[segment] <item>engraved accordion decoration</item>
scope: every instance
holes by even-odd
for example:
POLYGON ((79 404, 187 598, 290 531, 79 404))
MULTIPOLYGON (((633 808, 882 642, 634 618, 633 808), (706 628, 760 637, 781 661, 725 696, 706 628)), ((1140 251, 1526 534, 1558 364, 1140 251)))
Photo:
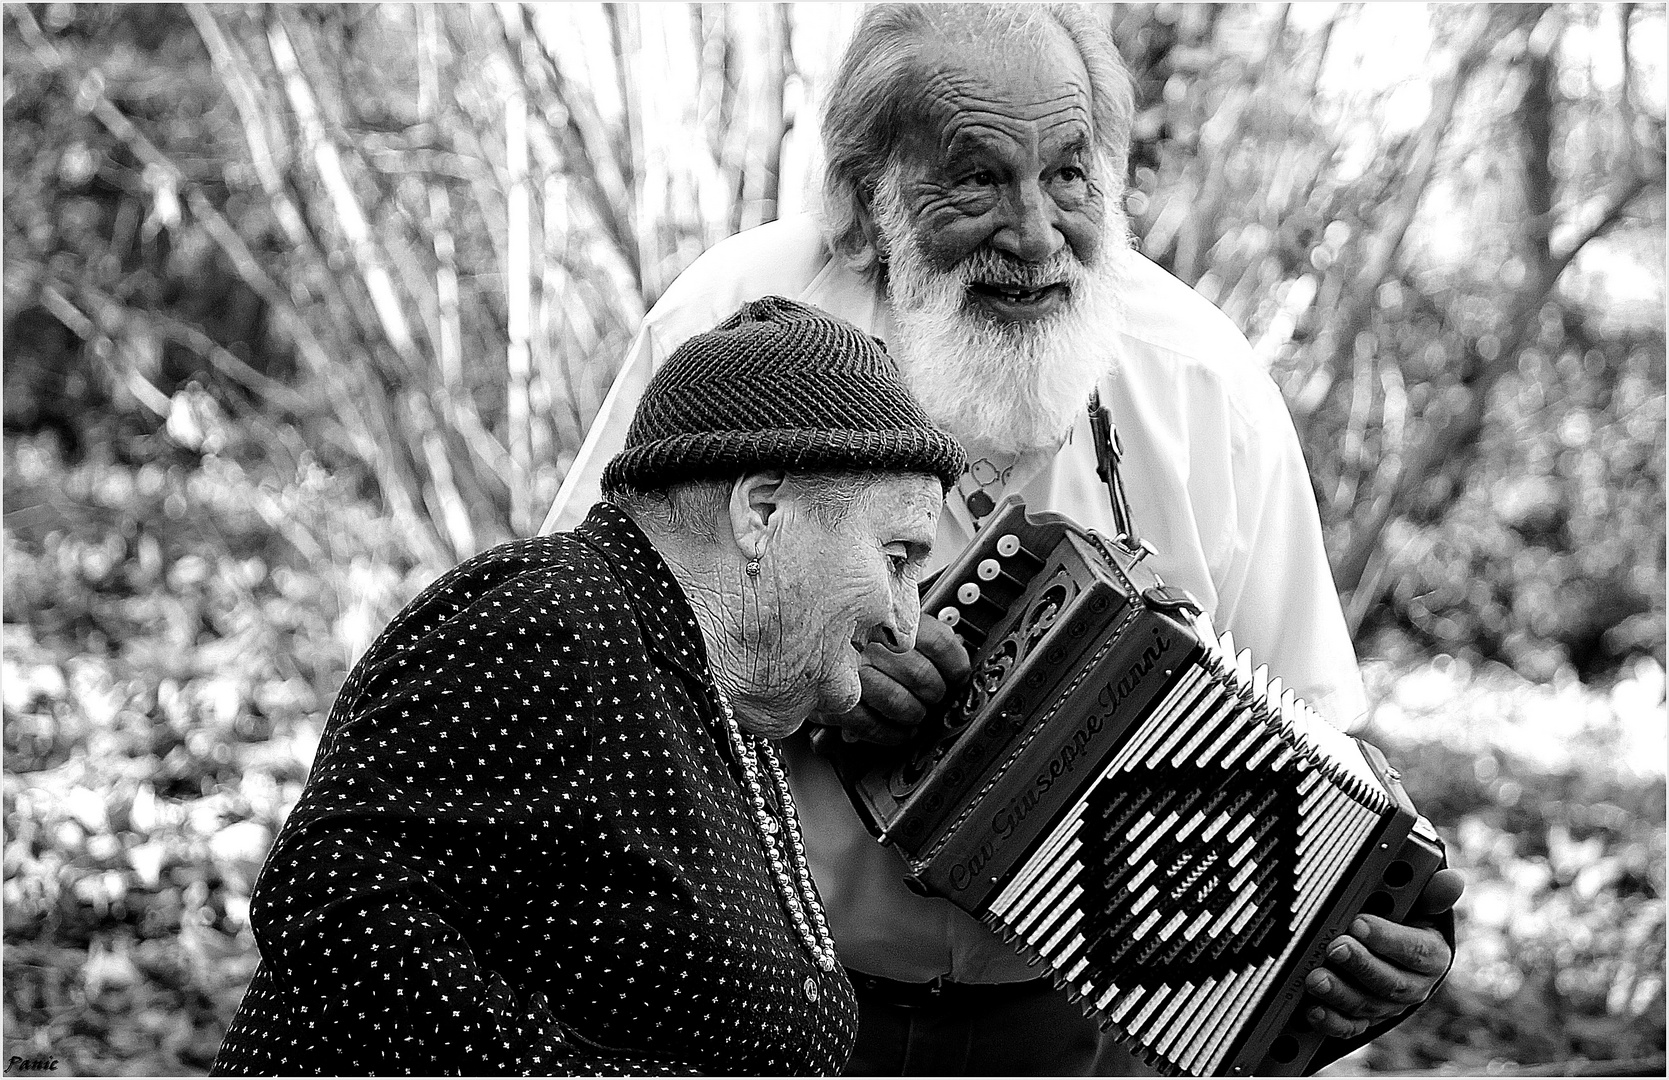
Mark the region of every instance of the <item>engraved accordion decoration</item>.
POLYGON ((1162 584, 1136 554, 1085 531, 1060 514, 1031 515, 1010 495, 965 554, 929 587, 922 613, 953 625, 971 650, 972 684, 936 727, 901 756, 845 743, 829 748, 838 772, 871 831, 905 855, 913 888, 950 899, 1044 965, 1067 993, 1150 1065, 1167 1074, 1300 1075, 1322 1039, 1291 1021, 1307 973, 1321 962, 1326 946, 1363 910, 1401 921, 1442 859, 1442 842, 1413 808, 1377 749, 1339 732, 1211 629, 1187 595, 1162 584))

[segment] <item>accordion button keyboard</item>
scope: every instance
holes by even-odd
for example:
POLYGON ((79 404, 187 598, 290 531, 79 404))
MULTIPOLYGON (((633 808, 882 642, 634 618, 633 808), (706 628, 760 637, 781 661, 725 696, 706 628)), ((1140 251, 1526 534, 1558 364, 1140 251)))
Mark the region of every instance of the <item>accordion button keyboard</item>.
POLYGON ((1050 971, 1063 991, 1162 1073, 1247 1073, 1257 1068, 1318 948, 1361 908, 1341 890, 1383 887, 1379 871, 1352 882, 1362 860, 1401 858, 1379 850, 1405 797, 1385 787, 1377 754, 1327 723, 1302 697, 1154 577, 1138 555, 1055 519, 1039 520, 1007 502, 964 554, 931 588, 925 606, 968 645, 976 676, 943 723, 943 739, 892 772, 863 777, 865 798, 907 859, 921 889, 957 903, 1050 971))

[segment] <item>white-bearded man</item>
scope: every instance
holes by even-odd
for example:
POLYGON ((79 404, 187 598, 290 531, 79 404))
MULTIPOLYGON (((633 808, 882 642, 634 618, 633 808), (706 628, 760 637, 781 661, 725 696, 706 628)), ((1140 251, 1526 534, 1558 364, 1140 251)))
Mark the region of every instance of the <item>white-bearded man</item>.
MULTIPOLYGON (((1365 694, 1323 550, 1317 512, 1300 448, 1282 399, 1237 329, 1213 306, 1130 249, 1121 204, 1132 110, 1129 82, 1112 42, 1087 10, 1069 6, 898 4, 869 8, 849 44, 823 114, 824 178, 821 214, 757 227, 717 245, 682 274, 651 312, 546 522, 561 529, 594 501, 600 468, 620 449, 636 400, 654 369, 685 338, 710 328, 745 300, 780 293, 844 317, 885 341, 926 410, 965 443, 971 465, 941 515, 935 560, 949 562, 1005 493, 1020 492, 1029 508, 1057 510, 1106 535, 1117 534, 1108 493, 1098 476, 1085 403, 1097 387, 1121 435, 1128 500, 1161 576, 1198 598, 1216 623, 1333 719, 1348 726, 1366 711, 1365 694)), ((840 954, 860 995, 859 1035, 848 1074, 1129 1074, 1144 1071, 989 931, 948 903, 909 892, 898 856, 868 836, 831 769, 801 740, 788 754, 811 862, 840 954)), ((1305 1018, 1330 1037, 1316 1066, 1363 1042, 1428 998, 1452 961, 1452 927, 1443 925, 1462 887, 1457 873, 1442 870, 1420 900, 1427 919, 1405 927, 1365 916, 1330 948, 1328 965, 1311 975, 1305 1018)), ((924 619, 914 653, 866 655, 863 703, 850 715, 823 718, 850 737, 896 744, 968 673, 968 658, 948 629, 924 619)))

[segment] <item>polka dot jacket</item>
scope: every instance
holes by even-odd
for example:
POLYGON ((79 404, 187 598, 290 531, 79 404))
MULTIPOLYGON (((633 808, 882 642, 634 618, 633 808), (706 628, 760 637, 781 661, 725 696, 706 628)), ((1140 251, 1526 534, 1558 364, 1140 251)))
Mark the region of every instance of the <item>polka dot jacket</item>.
POLYGON ((843 971, 820 972, 799 939, 775 888, 740 770, 726 737, 698 626, 671 573, 632 522, 602 503, 576 532, 504 544, 440 578, 392 621, 347 680, 332 711, 312 772, 259 877, 250 909, 262 960, 214 1063, 217 1074, 446 1074, 837 1073, 849 1055, 857 1011, 843 971))

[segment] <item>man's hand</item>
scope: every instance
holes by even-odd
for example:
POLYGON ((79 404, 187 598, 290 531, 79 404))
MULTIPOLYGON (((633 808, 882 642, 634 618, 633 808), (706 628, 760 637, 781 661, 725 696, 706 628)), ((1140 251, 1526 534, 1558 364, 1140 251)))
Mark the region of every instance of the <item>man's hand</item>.
POLYGON ((840 728, 845 741, 865 741, 895 746, 909 740, 933 706, 943 701, 949 693, 966 682, 970 671, 968 653, 953 630, 936 618, 924 617, 919 622, 914 651, 899 653, 873 642, 867 647, 860 670, 861 703, 849 713, 822 717, 825 724, 840 728))
POLYGON ((1365 914, 1354 919, 1350 934, 1338 937, 1330 947, 1326 964, 1311 972, 1305 983, 1309 994, 1303 1013, 1312 1028, 1334 1038, 1351 1038, 1364 1033, 1372 1024, 1392 1018, 1427 999, 1451 964, 1452 952, 1441 933, 1424 920, 1451 910, 1464 888, 1464 878, 1452 868, 1436 872, 1417 900, 1411 922, 1405 925, 1365 914))

